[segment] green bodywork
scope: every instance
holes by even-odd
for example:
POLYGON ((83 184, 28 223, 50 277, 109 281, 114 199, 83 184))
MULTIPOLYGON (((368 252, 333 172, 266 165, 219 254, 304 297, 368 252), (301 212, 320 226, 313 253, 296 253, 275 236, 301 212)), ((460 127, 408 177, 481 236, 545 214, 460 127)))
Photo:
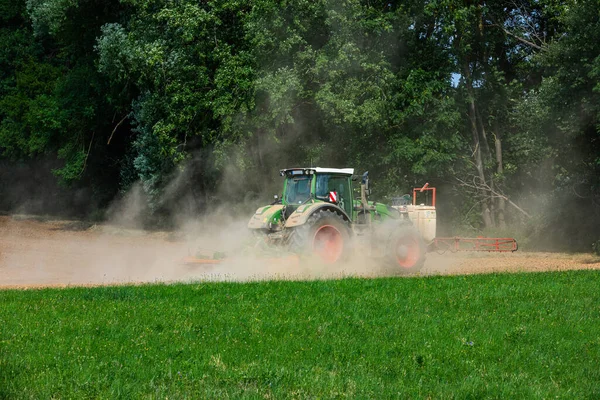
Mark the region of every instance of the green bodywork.
POLYGON ((276 226, 280 226, 282 221, 282 217, 283 205, 267 205, 259 208, 252 217, 247 226, 251 229, 271 229, 276 226))

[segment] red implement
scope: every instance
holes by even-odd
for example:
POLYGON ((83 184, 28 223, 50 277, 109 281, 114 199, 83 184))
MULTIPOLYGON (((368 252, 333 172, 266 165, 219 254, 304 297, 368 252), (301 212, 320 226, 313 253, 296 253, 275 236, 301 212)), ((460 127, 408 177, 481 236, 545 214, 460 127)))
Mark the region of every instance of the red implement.
POLYGON ((181 260, 182 264, 191 265, 215 265, 220 263, 224 260, 220 259, 203 259, 190 256, 189 256, 187 257, 186 257, 181 260))
MULTIPOLYGON (((280 257, 262 257, 257 259, 269 266, 296 266, 300 263, 298 255, 287 255, 280 257)), ((229 260, 231 263, 231 259, 225 259, 227 258, 219 259, 200 258, 189 256, 180 260, 180 263, 188 266, 201 265, 209 266, 221 264, 229 260)), ((241 260, 245 260, 241 262, 251 262, 254 258, 248 258, 246 259, 238 259, 241 260)))
POLYGON ((451 237, 449 238, 435 238, 433 243, 436 251, 449 251, 453 252, 464 251, 476 251, 499 252, 513 252, 518 250, 518 246, 517 241, 513 238, 491 238, 483 237, 471 238, 451 237))

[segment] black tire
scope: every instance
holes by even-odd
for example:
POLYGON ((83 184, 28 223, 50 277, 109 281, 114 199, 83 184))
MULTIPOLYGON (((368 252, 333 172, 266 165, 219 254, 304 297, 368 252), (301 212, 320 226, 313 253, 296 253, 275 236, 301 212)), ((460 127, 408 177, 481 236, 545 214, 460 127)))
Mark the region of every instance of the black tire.
POLYGON ((420 232, 411 226, 398 227, 392 234, 388 243, 386 257, 388 266, 392 272, 400 275, 409 274, 413 274, 419 272, 425 263, 426 253, 427 248, 420 232))
POLYGON ((292 251, 303 254, 314 256, 322 262, 329 264, 334 264, 346 260, 349 253, 350 243, 350 230, 348 224, 340 214, 330 210, 319 210, 310 216, 305 224, 296 228, 293 234, 291 242, 292 251))

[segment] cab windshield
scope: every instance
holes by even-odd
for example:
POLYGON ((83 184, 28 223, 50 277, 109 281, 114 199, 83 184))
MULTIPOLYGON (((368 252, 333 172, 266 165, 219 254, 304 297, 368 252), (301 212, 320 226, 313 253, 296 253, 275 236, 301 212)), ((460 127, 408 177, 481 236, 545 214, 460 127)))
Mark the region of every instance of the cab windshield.
POLYGON ((284 195, 284 201, 288 204, 302 204, 310 198, 311 188, 311 175, 296 175, 294 176, 288 176, 286 179, 286 191, 284 195))

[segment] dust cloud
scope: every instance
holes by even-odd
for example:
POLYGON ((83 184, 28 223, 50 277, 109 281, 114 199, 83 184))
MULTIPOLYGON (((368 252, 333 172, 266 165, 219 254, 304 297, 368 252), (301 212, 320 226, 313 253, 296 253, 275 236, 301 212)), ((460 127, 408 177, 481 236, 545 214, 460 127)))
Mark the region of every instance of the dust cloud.
MULTIPOLYGON (((84 221, 52 219, 26 215, 0 216, 0 286, 95 285, 209 280, 214 281, 228 280, 237 281, 275 279, 322 279, 349 276, 375 276, 379 273, 367 259, 353 257, 351 262, 334 267, 319 264, 313 260, 303 260, 284 250, 269 252, 255 248, 256 241, 247 228, 247 223, 260 201, 246 201, 238 208, 215 202, 210 213, 198 216, 193 208, 170 209, 173 228, 168 230, 145 230, 145 221, 149 211, 148 200, 141 185, 135 185, 108 208, 105 222, 96 224, 84 221), (207 259, 219 259, 214 264, 190 265, 182 261, 187 255, 207 259)), ((166 196, 174 196, 187 179, 178 174, 167 187, 166 196)), ((227 193, 233 193, 233 189, 229 188, 227 193)))
POLYGON ((215 215, 196 221, 191 221, 179 230, 170 232, 151 232, 108 224, 87 226, 78 221, 42 221, 26 216, 0 216, 0 286, 93 285, 187 281, 239 281, 273 279, 315 279, 338 278, 349 276, 377 276, 369 260, 359 258, 334 268, 311 261, 302 261, 294 255, 284 253, 265 255, 243 252, 248 240, 244 221, 233 219, 225 220, 215 215), (211 259, 220 253, 226 253, 228 258, 217 263, 204 265, 186 265, 181 261, 188 255, 211 259))
MULTIPOLYGON (((168 282, 335 279, 347 277, 373 277, 394 275, 371 258, 361 255, 362 251, 356 251, 348 262, 335 266, 325 265, 309 260, 302 260, 290 254, 250 254, 243 252, 247 239, 245 221, 231 217, 216 215, 190 222, 178 230, 152 232, 109 224, 91 225, 78 221, 46 220, 25 216, 0 216, 0 288, 28 288, 32 287, 129 284, 168 282), (228 252, 229 257, 222 262, 204 265, 185 265, 181 260, 188 254, 211 258, 218 252, 228 252)), ((583 269, 600 269, 600 259, 591 256, 553 253, 475 254, 441 254, 431 253, 420 275, 458 274, 583 269)))
MULTIPOLYGON (((264 199, 242 196, 230 185, 221 185, 219 191, 235 197, 236 207, 213 200, 224 196, 217 192, 214 197, 204 196, 211 203, 210 212, 200 215, 188 202, 164 201, 170 205, 171 230, 148 230, 144 224, 149 211, 148 200, 141 185, 135 185, 108 208, 105 223, 94 223, 77 220, 59 220, 23 215, 0 216, 0 287, 32 287, 86 285, 132 284, 167 282, 335 279, 347 277, 374 277, 394 275, 398 271, 391 271, 375 258, 368 256, 368 248, 359 242, 353 243, 349 260, 336 266, 322 264, 311 259, 298 257, 282 249, 265 251, 259 247, 247 228, 247 222, 258 205, 268 203, 264 199), (188 256, 217 261, 205 264, 187 264, 182 261, 188 256)), ((482 255, 442 254, 431 253, 420 274, 427 275, 533 270, 556 270, 580 268, 600 268, 599 260, 553 254, 531 255, 527 253, 482 255)), ((178 200, 181 186, 190 185, 184 169, 167 187, 165 194, 168 198, 178 200)), ((239 171, 232 167, 226 173, 236 175, 239 171)), ((242 185, 232 178, 225 181, 242 185)))

